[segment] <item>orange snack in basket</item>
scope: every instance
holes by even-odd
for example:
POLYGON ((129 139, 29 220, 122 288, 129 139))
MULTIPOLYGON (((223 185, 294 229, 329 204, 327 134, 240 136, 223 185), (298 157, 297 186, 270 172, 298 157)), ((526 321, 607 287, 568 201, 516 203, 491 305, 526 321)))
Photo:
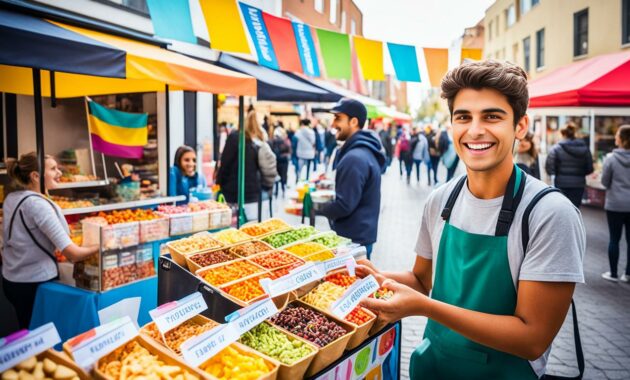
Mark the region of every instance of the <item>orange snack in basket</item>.
POLYGON ((263 270, 253 264, 246 261, 238 261, 210 269, 204 272, 202 276, 210 285, 220 286, 233 281, 255 274, 262 272, 263 270))
POLYGON ((165 342, 164 341, 161 334, 153 322, 143 327, 141 331, 147 334, 155 340, 164 344, 179 355, 181 354, 180 347, 186 340, 199 335, 217 326, 217 323, 209 320, 202 324, 198 324, 192 320, 188 320, 164 334, 165 342))
POLYGON ((370 321, 373 317, 369 314, 362 308, 360 307, 355 307, 345 318, 345 320, 352 323, 357 324, 355 325, 360 326, 370 321))
POLYGON ((300 263, 304 263, 304 261, 292 255, 285 252, 279 251, 274 251, 272 252, 266 253, 250 258, 251 261, 267 269, 273 269, 299 262, 300 263))
POLYGON ((335 284, 343 287, 346 288, 352 285, 357 279, 356 277, 352 277, 345 273, 340 272, 338 273, 334 273, 330 275, 328 275, 325 279, 325 281, 331 282, 335 284))
POLYGON ((263 288, 260 286, 259 281, 262 276, 258 276, 234 284, 223 288, 223 291, 240 300, 246 302, 253 300, 265 294, 263 288))
POLYGON ((273 280, 282 277, 286 275, 292 270, 304 264, 298 262, 298 263, 293 264, 279 269, 273 270, 267 277, 273 280))

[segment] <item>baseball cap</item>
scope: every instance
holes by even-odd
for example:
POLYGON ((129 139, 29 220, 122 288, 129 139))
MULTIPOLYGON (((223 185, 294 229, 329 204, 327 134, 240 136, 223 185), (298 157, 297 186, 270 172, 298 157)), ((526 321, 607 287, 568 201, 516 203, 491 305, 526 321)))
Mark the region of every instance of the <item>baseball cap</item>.
POLYGON ((359 127, 362 128, 364 125, 367 118, 367 110, 365 106, 360 102, 356 100, 352 99, 344 98, 339 101, 330 111, 332 113, 342 113, 348 115, 349 119, 356 117, 359 123, 359 127))

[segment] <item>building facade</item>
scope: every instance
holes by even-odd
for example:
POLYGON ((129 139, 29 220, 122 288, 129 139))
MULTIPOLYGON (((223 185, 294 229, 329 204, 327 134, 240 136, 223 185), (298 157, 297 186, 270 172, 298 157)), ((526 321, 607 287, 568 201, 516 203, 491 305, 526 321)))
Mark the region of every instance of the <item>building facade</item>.
POLYGON ((362 36, 363 16, 361 11, 352 0, 296 0, 294 1, 281 1, 282 16, 303 22, 312 26, 349 34, 362 36))
POLYGON ((485 32, 484 57, 511 61, 523 67, 533 79, 573 62, 598 55, 624 50, 630 47, 630 0, 499 0, 487 9, 484 20, 485 32))

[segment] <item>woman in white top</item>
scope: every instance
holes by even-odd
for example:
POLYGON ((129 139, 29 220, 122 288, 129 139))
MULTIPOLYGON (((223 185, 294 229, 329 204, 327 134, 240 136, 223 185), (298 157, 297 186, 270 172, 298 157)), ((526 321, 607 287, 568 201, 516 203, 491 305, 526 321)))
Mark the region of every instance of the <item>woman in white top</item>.
MULTIPOLYGON (((58 278, 58 269, 54 254, 56 248, 71 262, 81 261, 98 251, 98 246, 81 247, 73 243, 70 238, 68 225, 58 206, 46 198, 40 191, 40 178, 38 161, 35 153, 31 152, 21 156, 19 160, 11 159, 8 163, 8 173, 14 182, 13 187, 18 190, 8 194, 3 204, 4 218, 3 230, 4 248, 2 255, 2 272, 4 293, 15 309, 20 328, 29 328, 36 292, 39 284, 58 278)), ((61 174, 53 157, 47 155, 45 164, 44 181, 46 190, 56 188, 61 174)))

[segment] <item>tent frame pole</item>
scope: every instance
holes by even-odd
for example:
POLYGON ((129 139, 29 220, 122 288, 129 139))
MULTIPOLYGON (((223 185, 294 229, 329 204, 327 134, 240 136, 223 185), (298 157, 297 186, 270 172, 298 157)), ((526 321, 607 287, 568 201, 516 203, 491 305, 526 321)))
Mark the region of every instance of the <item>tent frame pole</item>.
POLYGON ((41 81, 41 73, 40 69, 34 68, 32 69, 33 79, 33 92, 34 106, 35 124, 36 146, 36 153, 39 166, 40 190, 42 194, 46 194, 45 181, 44 175, 45 171, 45 161, 43 127, 43 113, 42 104, 41 81))
POLYGON ((167 83, 165 86, 165 130, 165 140, 166 149, 165 147, 166 155, 166 188, 167 186, 166 192, 167 196, 170 188, 170 127, 170 107, 169 86, 167 83))
POLYGON ((246 155, 245 152, 246 148, 244 120, 244 97, 239 95, 239 117, 238 121, 239 129, 238 156, 238 206, 237 227, 242 226, 247 220, 244 208, 245 196, 245 159, 246 155))

